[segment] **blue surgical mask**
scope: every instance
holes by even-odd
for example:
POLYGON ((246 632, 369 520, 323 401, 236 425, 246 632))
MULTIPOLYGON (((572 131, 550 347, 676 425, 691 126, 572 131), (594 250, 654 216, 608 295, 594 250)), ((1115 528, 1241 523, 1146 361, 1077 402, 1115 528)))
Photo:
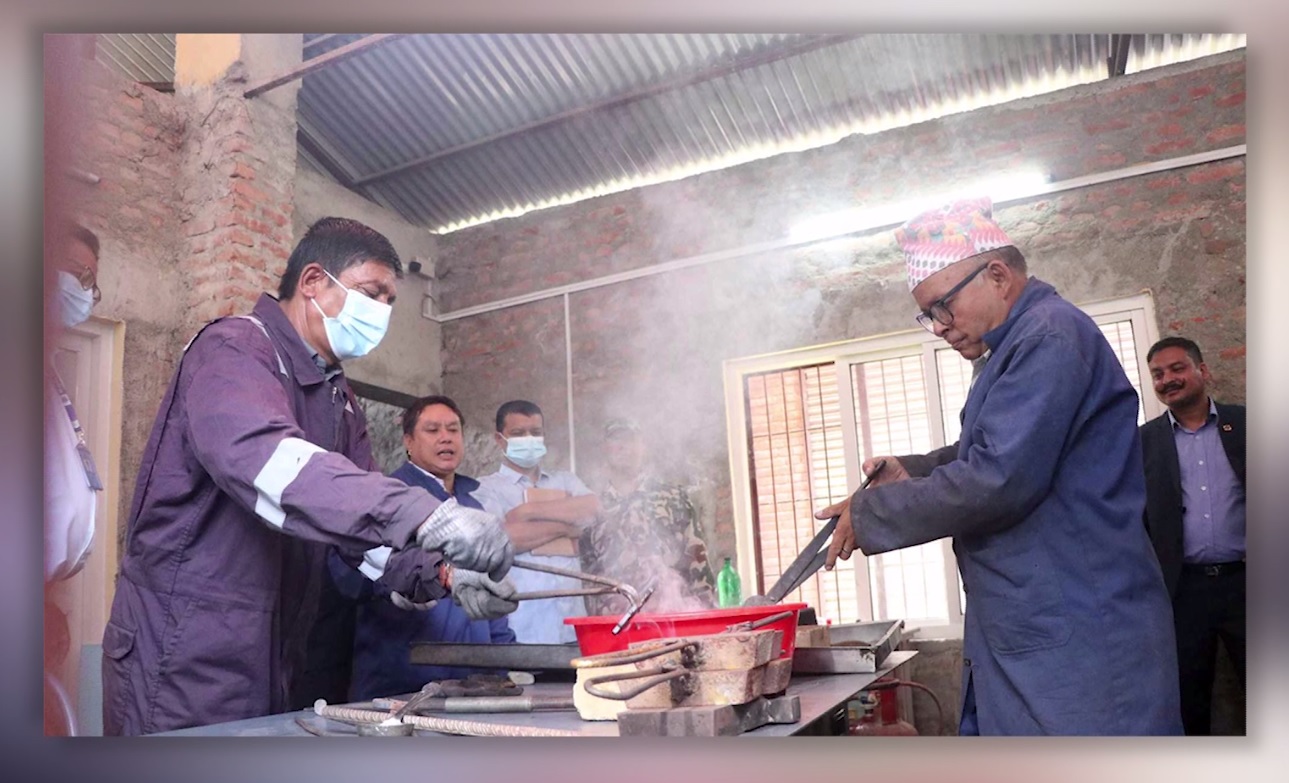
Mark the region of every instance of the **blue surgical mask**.
POLYGON ((58 281, 57 310, 61 321, 64 326, 69 328, 74 327, 85 322, 89 317, 94 304, 93 292, 84 288, 76 277, 68 272, 60 270, 58 274, 58 281))
POLYGON ((502 437, 507 441, 506 456, 511 462, 523 468, 532 468, 536 466, 547 452, 543 436, 518 436, 511 438, 502 437))
POLYGON ((339 286, 347 292, 341 311, 334 317, 327 316, 315 299, 310 300, 322 315, 324 328, 333 354, 340 361, 364 356, 379 344, 387 330, 392 311, 392 306, 373 299, 357 291, 346 288, 331 273, 326 273, 339 286))

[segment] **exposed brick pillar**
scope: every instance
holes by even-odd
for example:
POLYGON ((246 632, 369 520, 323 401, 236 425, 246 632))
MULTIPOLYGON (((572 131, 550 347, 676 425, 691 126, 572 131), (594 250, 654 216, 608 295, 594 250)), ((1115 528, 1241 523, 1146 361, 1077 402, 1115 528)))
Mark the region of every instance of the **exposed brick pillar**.
POLYGON ((252 35, 224 36, 180 35, 177 41, 176 96, 187 119, 187 133, 181 154, 179 196, 184 241, 178 266, 189 283, 187 323, 191 330, 216 317, 249 311, 262 291, 274 291, 292 245, 293 186, 296 162, 296 81, 248 100, 241 96, 250 84, 283 71, 301 62, 301 35, 252 35))

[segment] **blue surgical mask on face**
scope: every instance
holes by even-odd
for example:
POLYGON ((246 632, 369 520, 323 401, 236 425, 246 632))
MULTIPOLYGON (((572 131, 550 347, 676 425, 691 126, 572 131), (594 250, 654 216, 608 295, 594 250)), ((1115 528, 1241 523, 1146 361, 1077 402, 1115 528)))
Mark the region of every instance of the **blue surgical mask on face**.
POLYGON ((78 279, 68 272, 60 270, 58 274, 58 283, 57 308, 60 319, 64 327, 71 328, 85 322, 89 317, 94 304, 93 292, 82 287, 78 279))
POLYGON ((543 436, 518 436, 511 438, 502 437, 507 441, 506 456, 511 462, 523 468, 534 468, 546 453, 543 436))
POLYGON ((339 361, 361 357, 368 353, 379 344, 387 330, 393 306, 373 299, 357 291, 346 288, 328 272, 328 276, 347 293, 341 311, 334 317, 328 317, 315 300, 311 300, 323 318, 323 324, 332 352, 339 361))

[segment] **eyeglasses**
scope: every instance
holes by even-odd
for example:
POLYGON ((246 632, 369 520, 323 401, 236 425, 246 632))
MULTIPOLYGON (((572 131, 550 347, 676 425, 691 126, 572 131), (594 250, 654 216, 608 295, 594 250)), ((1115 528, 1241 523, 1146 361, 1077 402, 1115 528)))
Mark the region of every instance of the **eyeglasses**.
POLYGON ((964 287, 990 264, 986 262, 953 287, 943 296, 931 304, 929 308, 918 313, 915 318, 919 324, 929 331, 934 332, 935 322, 947 327, 953 324, 954 316, 948 307, 949 301, 964 287))
POLYGON ((96 283, 96 273, 88 267, 73 262, 69 262, 70 271, 76 278, 83 290, 91 291, 94 303, 97 304, 101 301, 101 292, 96 283))

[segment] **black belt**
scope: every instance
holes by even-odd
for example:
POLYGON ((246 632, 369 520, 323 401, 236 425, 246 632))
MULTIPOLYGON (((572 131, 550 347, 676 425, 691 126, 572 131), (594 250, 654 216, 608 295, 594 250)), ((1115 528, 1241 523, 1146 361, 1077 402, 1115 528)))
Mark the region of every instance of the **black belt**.
POLYGON ((1221 563, 1183 563, 1182 568, 1183 573, 1214 577, 1243 572, 1246 565, 1244 561, 1234 561, 1221 563))

